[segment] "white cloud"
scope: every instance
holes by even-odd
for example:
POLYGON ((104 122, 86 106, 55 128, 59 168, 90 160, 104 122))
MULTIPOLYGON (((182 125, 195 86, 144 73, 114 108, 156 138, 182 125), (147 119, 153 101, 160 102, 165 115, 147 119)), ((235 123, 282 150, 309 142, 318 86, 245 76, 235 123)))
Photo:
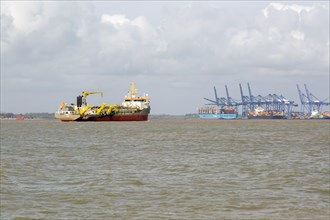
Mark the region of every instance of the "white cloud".
POLYGON ((101 18, 101 22, 103 23, 107 23, 111 24, 116 28, 118 29, 119 28, 126 24, 130 24, 131 23, 129 19, 127 19, 125 15, 111 15, 103 14, 101 18))
POLYGON ((314 6, 306 6, 294 4, 288 5, 280 3, 276 3, 270 3, 266 8, 262 10, 263 15, 267 18, 268 18, 270 12, 269 11, 269 10, 274 9, 280 11, 284 11, 291 10, 299 14, 299 16, 302 11, 310 12, 313 8, 314 10, 314 6))
POLYGON ((291 31, 291 33, 292 37, 298 40, 304 40, 304 33, 298 30, 299 31, 296 30, 295 30, 291 31))

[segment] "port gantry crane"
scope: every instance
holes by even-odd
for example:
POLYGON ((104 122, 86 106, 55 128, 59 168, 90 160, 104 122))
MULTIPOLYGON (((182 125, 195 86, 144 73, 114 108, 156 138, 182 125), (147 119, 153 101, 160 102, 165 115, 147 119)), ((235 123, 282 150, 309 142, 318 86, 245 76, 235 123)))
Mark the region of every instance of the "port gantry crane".
POLYGON ((249 108, 250 110, 254 110, 256 107, 256 103, 257 105, 256 100, 256 99, 252 94, 251 89, 249 83, 247 83, 248 87, 249 97, 249 108))
POLYGON ((293 107, 297 107, 298 105, 286 98, 282 95, 272 94, 267 95, 269 96, 264 97, 266 101, 266 110, 273 110, 285 113, 286 116, 290 118, 292 113, 293 107))
POLYGON ((300 115, 303 116, 306 114, 307 116, 311 116, 313 111, 318 111, 316 112, 321 113, 322 111, 322 107, 325 106, 329 106, 330 104, 329 102, 326 102, 326 100, 330 98, 328 98, 322 101, 319 99, 309 91, 306 84, 304 84, 306 95, 303 93, 301 91, 298 84, 296 84, 299 96, 301 102, 300 115))
MULTIPOLYGON (((226 97, 219 97, 217 93, 216 87, 214 85, 214 91, 215 101, 207 98, 203 98, 210 102, 205 105, 215 105, 220 107, 224 107, 226 106, 235 108, 236 113, 241 105, 242 110, 241 114, 242 118, 246 118, 249 111, 254 111, 258 107, 262 107, 266 111, 276 111, 283 112, 286 116, 290 118, 292 113, 292 109, 298 105, 286 98, 282 95, 272 94, 265 96, 260 95, 254 96, 252 93, 251 88, 249 82, 247 84, 249 95, 245 96, 243 93, 242 85, 240 83, 239 85, 241 97, 241 101, 237 101, 230 97, 227 85, 225 85, 226 97)), ((316 98, 311 93, 310 96, 316 98)))
POLYGON ((235 111, 238 112, 239 105, 240 106, 242 106, 242 114, 241 114, 243 118, 246 118, 249 111, 250 110, 254 110, 256 106, 259 106, 263 104, 261 96, 254 97, 251 91, 250 86, 248 83, 249 95, 251 96, 244 96, 241 84, 239 84, 240 88, 241 96, 241 101, 237 101, 230 97, 229 94, 227 85, 225 85, 226 95, 226 97, 220 97, 219 99, 215 86, 214 88, 215 100, 207 99, 209 98, 203 98, 211 103, 206 104, 209 105, 215 105, 220 106, 222 107, 227 106, 235 108, 235 111))
POLYGON ((240 91, 241 95, 241 102, 238 103, 238 105, 242 106, 242 117, 245 118, 247 117, 249 111, 254 111, 257 107, 261 107, 267 111, 279 111, 285 113, 287 117, 291 117, 292 110, 293 106, 298 106, 294 102, 287 99, 282 95, 272 94, 270 94, 266 96, 258 95, 256 96, 252 95, 250 84, 248 82, 247 87, 248 85, 249 96, 244 96, 243 91, 241 84, 239 84, 240 91))
MULTIPOLYGON (((248 105, 250 111, 252 111, 258 107, 262 107, 267 110, 267 102, 265 98, 263 96, 259 95, 256 96, 252 95, 251 88, 249 83, 247 83, 249 95, 248 98, 247 106, 248 105)), ((243 103, 243 100, 242 101, 243 103)))
POLYGON ((216 88, 214 85, 214 90, 215 100, 207 99, 209 98, 203 98, 206 100, 210 102, 211 103, 205 104, 208 105, 214 105, 219 106, 223 104, 224 103, 221 103, 218 97, 216 88))
POLYGON ((241 96, 241 100, 240 104, 242 107, 242 117, 245 118, 246 118, 249 110, 248 108, 250 100, 249 96, 244 96, 241 84, 239 84, 241 96))
POLYGON ((297 85, 296 84, 299 96, 301 103, 300 111, 300 115, 303 116, 304 114, 307 102, 306 103, 305 97, 306 97, 301 91, 298 84, 297 85))
POLYGON ((225 86, 226 90, 226 93, 227 97, 219 97, 217 93, 216 87, 214 85, 214 90, 215 100, 207 99, 209 98, 203 98, 211 103, 205 104, 207 105, 215 105, 223 108, 223 107, 227 106, 229 107, 233 107, 237 110, 238 105, 239 107, 239 103, 230 97, 229 94, 227 86, 225 86))
POLYGON ((231 107, 235 108, 235 112, 238 113, 238 108, 240 104, 240 103, 229 96, 229 94, 228 90, 227 85, 225 85, 227 100, 227 105, 231 107))

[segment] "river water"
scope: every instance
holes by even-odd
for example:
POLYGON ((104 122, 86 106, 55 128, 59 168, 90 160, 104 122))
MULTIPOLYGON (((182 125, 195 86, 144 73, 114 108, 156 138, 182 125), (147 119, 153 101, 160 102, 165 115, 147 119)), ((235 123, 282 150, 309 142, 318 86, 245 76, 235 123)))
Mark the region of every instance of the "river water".
POLYGON ((330 136, 330 120, 247 120, 219 121, 172 119, 154 119, 147 122, 104 122, 64 123, 56 121, 29 120, 23 121, 1 120, 1 202, 0 207, 1 219, 240 219, 329 219, 330 189, 330 158, 329 154, 330 136))

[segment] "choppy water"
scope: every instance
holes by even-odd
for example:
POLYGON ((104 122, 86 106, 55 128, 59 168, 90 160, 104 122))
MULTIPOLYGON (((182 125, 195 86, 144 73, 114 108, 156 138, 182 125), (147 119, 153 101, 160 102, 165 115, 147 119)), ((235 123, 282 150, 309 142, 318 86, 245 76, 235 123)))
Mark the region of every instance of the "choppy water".
POLYGON ((329 220, 330 187, 329 121, 262 121, 245 120, 227 121, 179 120, 151 120, 147 122, 62 123, 55 121, 1 121, 1 219, 324 219, 329 220))

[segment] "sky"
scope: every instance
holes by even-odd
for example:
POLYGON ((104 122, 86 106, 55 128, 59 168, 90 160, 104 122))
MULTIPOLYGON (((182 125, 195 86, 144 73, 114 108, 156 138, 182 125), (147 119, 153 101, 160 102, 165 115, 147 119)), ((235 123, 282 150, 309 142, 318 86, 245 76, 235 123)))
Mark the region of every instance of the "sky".
POLYGON ((296 84, 304 91, 304 83, 318 99, 329 101, 329 1, 153 1, 1 1, 1 112, 25 113, 32 112, 56 112, 61 102, 74 103, 82 91, 102 91, 104 96, 92 95, 86 99, 90 104, 99 105, 103 102, 110 104, 120 104, 129 90, 131 82, 135 82, 139 94, 147 93, 151 99, 151 114, 161 114, 180 115, 188 113, 195 113, 197 108, 209 103, 203 98, 214 99, 213 86, 217 88, 218 96, 226 96, 225 89, 226 84, 232 98, 240 100, 239 84, 242 84, 244 95, 248 95, 247 83, 250 84, 253 95, 280 94, 300 105, 296 84))

